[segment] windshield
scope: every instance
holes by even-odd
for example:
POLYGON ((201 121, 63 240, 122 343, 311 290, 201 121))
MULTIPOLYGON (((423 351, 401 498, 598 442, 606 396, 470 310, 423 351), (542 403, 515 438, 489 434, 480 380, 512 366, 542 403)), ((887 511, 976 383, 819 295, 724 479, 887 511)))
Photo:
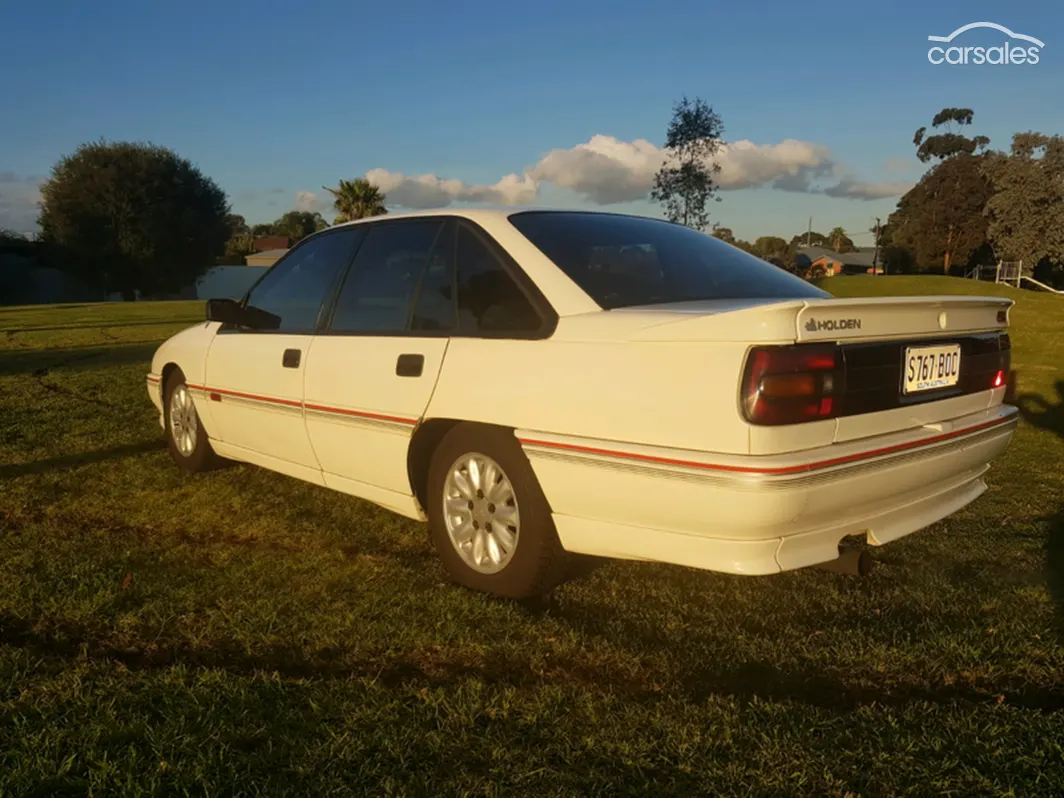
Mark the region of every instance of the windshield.
POLYGON ((659 220, 618 214, 538 211, 513 214, 508 220, 604 309, 699 300, 826 298, 830 295, 791 274, 722 241, 687 227, 659 220))

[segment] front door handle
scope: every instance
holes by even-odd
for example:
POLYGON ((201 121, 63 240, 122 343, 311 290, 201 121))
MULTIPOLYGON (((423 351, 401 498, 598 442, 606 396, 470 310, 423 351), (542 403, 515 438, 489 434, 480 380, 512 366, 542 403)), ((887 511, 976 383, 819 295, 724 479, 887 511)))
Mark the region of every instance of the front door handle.
POLYGON ((396 368, 396 375, 402 377, 417 377, 421 376, 424 365, 424 356, 420 354, 403 354, 398 357, 396 368))
POLYGON ((298 368, 301 360, 301 349, 286 349, 283 354, 282 363, 283 367, 288 368, 298 368))

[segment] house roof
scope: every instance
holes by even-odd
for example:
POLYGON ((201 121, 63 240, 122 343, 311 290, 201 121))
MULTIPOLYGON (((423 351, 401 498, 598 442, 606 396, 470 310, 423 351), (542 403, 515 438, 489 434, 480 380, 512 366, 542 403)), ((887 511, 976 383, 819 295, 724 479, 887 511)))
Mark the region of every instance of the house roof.
POLYGON ((270 258, 277 260, 288 252, 288 249, 272 249, 252 254, 247 256, 247 258, 264 258, 262 259, 270 258))
MULTIPOLYGON (((822 258, 838 263, 844 266, 861 266, 867 268, 874 267, 875 250, 860 250, 844 253, 840 253, 821 247, 811 247, 809 248, 801 248, 796 252, 798 266, 807 266, 822 258)), ((882 266, 882 257, 880 256, 877 266, 882 266)))

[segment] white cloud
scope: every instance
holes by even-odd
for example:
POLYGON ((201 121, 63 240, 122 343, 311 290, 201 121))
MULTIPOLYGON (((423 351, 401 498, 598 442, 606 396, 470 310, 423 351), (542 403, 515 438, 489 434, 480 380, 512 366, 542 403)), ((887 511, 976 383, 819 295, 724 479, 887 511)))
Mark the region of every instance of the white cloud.
POLYGON ((901 196, 913 187, 913 182, 875 182, 863 181, 851 176, 844 176, 839 182, 822 190, 827 196, 865 200, 875 200, 901 196))
POLYGON ((300 190, 295 193, 294 204, 296 210, 306 212, 322 212, 331 206, 331 199, 327 200, 320 197, 317 193, 307 190, 300 190))
POLYGON ((379 187, 386 197, 386 205, 404 208, 421 209, 447 206, 453 202, 480 203, 503 205, 516 205, 529 204, 535 200, 538 190, 537 182, 529 176, 507 175, 494 185, 472 185, 456 179, 444 179, 432 174, 410 176, 380 168, 366 172, 366 179, 379 187))
MULTIPOLYGON (((389 207, 420 209, 446 206, 455 202, 518 205, 534 203, 542 184, 547 183, 580 194, 592 202, 603 205, 645 200, 667 156, 666 151, 645 139, 627 141, 598 133, 586 142, 567 148, 554 148, 521 175, 509 174, 493 185, 472 185, 458 179, 445 179, 433 174, 412 176, 378 167, 366 173, 366 179, 380 187, 389 207)), ((900 195, 912 186, 906 183, 878 183, 859 180, 833 158, 827 145, 794 139, 787 139, 773 144, 758 144, 747 139, 723 144, 713 159, 721 167, 716 179, 722 191, 766 187, 784 191, 814 193, 858 199, 877 199, 900 195)))
POLYGON ((628 142, 607 135, 595 135, 586 143, 565 149, 553 149, 528 172, 535 181, 545 181, 580 193, 600 204, 607 204, 633 201, 645 198, 651 188, 655 174, 662 167, 664 152, 644 138, 628 142))
MULTIPOLYGON (((654 177, 666 160, 666 151, 643 139, 628 142, 606 135, 596 135, 587 142, 567 149, 556 149, 547 154, 529 173, 534 179, 548 182, 580 193, 600 204, 637 201, 646 198, 653 184, 654 177)), ((810 182, 814 177, 829 175, 835 166, 827 146, 788 138, 777 144, 756 144, 748 139, 724 144, 713 159, 721 166, 717 179, 722 191, 758 187, 771 183, 783 190, 810 190, 810 182)))

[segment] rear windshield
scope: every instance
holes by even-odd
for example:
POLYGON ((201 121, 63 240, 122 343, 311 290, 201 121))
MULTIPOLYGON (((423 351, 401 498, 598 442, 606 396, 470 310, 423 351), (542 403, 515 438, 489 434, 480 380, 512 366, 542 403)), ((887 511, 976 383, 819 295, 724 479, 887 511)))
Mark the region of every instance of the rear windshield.
POLYGON ((687 227, 659 220, 626 215, 572 212, 522 212, 509 216, 511 223, 604 309, 699 300, 826 298, 830 295, 791 274, 722 241, 687 227))

